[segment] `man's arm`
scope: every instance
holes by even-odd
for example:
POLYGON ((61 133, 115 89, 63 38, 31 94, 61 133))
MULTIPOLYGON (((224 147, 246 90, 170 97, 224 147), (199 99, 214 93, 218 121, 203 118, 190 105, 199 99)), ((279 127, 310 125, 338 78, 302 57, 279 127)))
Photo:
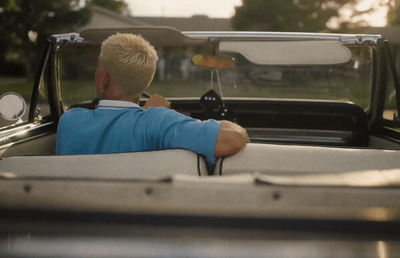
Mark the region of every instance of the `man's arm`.
MULTIPOLYGON (((234 154, 240 151, 246 144, 249 140, 247 132, 244 128, 230 121, 222 120, 221 123, 220 130, 219 128, 216 144, 214 154, 215 157, 225 156, 234 154)), ((149 99, 146 104, 143 108, 146 109, 152 106, 155 107, 165 107, 170 108, 170 102, 166 99, 154 93, 149 99)))
POLYGON ((234 154, 238 152, 245 146, 248 141, 249 143, 249 138, 246 129, 232 122, 223 120, 221 122, 221 126, 218 133, 216 145, 215 150, 215 154, 214 152, 215 157, 219 157, 234 154))

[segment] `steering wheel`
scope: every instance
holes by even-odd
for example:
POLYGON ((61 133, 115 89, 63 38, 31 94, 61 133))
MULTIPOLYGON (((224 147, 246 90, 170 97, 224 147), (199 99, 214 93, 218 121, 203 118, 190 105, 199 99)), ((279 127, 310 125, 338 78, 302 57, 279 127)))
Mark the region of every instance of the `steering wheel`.
POLYGON ((146 98, 150 98, 151 96, 151 94, 147 92, 143 92, 142 95, 142 96, 146 98))

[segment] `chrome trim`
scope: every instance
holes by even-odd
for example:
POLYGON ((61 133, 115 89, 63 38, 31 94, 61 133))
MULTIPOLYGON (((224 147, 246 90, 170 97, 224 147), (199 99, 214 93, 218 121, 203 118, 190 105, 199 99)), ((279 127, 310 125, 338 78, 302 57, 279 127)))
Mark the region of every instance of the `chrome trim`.
POLYGON ((241 39, 252 40, 294 40, 339 40, 345 43, 352 43, 357 44, 372 41, 376 43, 378 39, 382 38, 382 35, 359 34, 345 34, 323 33, 297 33, 275 32, 244 32, 240 31, 228 32, 218 32, 196 31, 189 31, 185 32, 182 32, 184 35, 195 38, 210 38, 208 39, 216 38, 226 40, 232 39, 233 40, 241 39))
POLYGON ((41 135, 49 133, 49 130, 44 131, 36 134, 29 135, 29 132, 42 129, 46 127, 50 127, 54 125, 54 122, 48 122, 44 123, 30 123, 26 125, 20 126, 18 126, 14 128, 2 131, 0 131, 0 150, 6 149, 9 148, 14 145, 29 140, 36 138, 41 135))
POLYGON ((84 42, 84 38, 83 38, 77 33, 68 33, 64 34, 53 34, 50 38, 51 41, 52 39, 52 42, 58 45, 62 44, 71 43, 79 43, 84 42))

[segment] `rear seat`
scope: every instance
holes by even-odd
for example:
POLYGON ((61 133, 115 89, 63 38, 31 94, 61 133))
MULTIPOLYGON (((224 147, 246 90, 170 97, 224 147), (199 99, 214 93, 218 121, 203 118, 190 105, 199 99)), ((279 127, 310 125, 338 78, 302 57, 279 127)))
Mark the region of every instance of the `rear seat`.
POLYGON ((169 150, 142 152, 110 154, 83 155, 47 156, 22 156, 5 158, 0 161, 0 172, 5 173, 13 173, 9 175, 28 177, 32 176, 37 177, 75 178, 96 179, 124 179, 149 180, 165 178, 174 174, 201 175, 207 175, 207 168, 204 159, 191 151, 180 149, 169 150))
POLYGON ((389 169, 400 168, 400 150, 355 149, 324 147, 264 144, 248 143, 245 148, 235 155, 222 158, 218 160, 215 169, 214 174, 225 175, 244 173, 252 173, 257 172, 265 174, 288 174, 339 173, 355 171, 389 169))

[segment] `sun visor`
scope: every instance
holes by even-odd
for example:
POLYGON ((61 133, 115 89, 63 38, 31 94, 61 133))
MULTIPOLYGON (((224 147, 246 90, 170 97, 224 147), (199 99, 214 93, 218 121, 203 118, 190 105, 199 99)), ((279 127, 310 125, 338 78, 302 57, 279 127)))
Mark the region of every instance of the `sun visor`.
POLYGON ((340 64, 348 62, 351 58, 351 51, 339 41, 325 40, 310 40, 308 41, 222 41, 219 45, 219 50, 226 52, 234 52, 242 54, 244 56, 251 62, 262 65, 319 65, 340 64))
POLYGON ((175 28, 164 26, 133 26, 135 27, 119 28, 91 29, 85 30, 79 33, 88 43, 99 45, 106 39, 110 36, 117 33, 127 33, 136 34, 140 35, 148 41, 154 46, 188 46, 206 44, 208 43, 207 39, 195 38, 191 38, 183 34, 175 28))

